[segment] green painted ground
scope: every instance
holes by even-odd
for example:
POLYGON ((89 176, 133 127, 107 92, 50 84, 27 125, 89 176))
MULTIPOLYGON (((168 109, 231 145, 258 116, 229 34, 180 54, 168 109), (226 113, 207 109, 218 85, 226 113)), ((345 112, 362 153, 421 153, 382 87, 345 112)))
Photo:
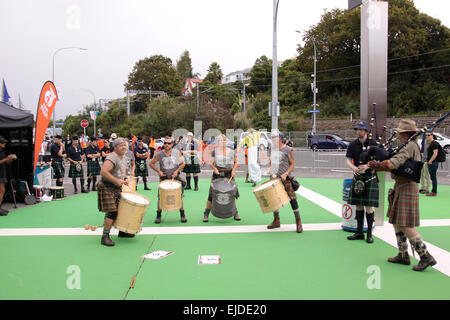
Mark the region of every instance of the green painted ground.
MULTIPOLYGON (((97 195, 94 191, 87 194, 82 194, 69 197, 63 200, 39 204, 12 211, 8 216, 0 218, 0 228, 43 228, 82 227, 86 224, 101 225, 105 216, 97 210, 97 195)), ((143 191, 140 184, 138 192, 148 197, 151 201, 144 223, 144 227, 154 226, 195 226, 206 225, 202 221, 210 180, 202 179, 199 184, 200 190, 196 192, 192 190, 185 191, 184 203, 188 223, 181 225, 178 212, 163 213, 164 219, 162 225, 155 225, 153 222, 156 215, 157 183, 150 184, 152 191, 143 191)), ((272 220, 271 214, 262 214, 252 191, 251 184, 244 184, 242 178, 237 180, 239 184, 240 197, 237 202, 238 211, 243 220, 239 222, 229 219, 219 219, 212 216, 208 225, 248 225, 269 224, 272 220)), ((444 209, 450 207, 450 186, 439 186, 439 197, 428 197, 420 194, 420 209, 421 219, 450 219, 450 211, 444 209)), ((302 185, 340 203, 342 202, 342 179, 305 179, 298 179, 302 185)), ((339 222, 342 220, 308 200, 298 196, 303 223, 316 223, 339 222)), ((280 212, 282 223, 295 223, 290 206, 285 206, 280 212)), ((387 188, 391 187, 393 183, 387 182, 387 188)))
MULTIPOLYGON (((112 235, 117 246, 110 248, 100 245, 100 235, 76 236, 0 237, 0 299, 129 299, 166 299, 170 300, 227 299, 450 299, 450 278, 431 268, 422 273, 413 272, 410 266, 393 265, 386 261, 387 257, 396 255, 396 249, 377 238, 372 246, 363 241, 351 242, 346 240, 347 232, 340 231, 313 231, 300 234, 293 232, 182 235, 140 235, 132 239, 119 239, 112 235), (143 260, 140 256, 155 250, 175 251, 173 255, 159 261, 143 260), (68 290, 67 283, 73 276, 70 266, 75 266, 80 269, 81 289, 68 290), (221 265, 197 265, 198 255, 221 255, 221 265), (380 271, 380 289, 369 290, 366 282, 373 283, 373 271, 370 266, 380 271), (137 275, 135 288, 128 291, 133 275, 137 275)), ((102 224, 104 214, 98 213, 96 193, 92 192, 57 201, 36 205, 13 211, 0 220, 1 228, 81 227, 87 224, 102 224)), ((231 219, 223 220, 212 217, 207 224, 201 222, 210 179, 200 180, 200 192, 186 191, 185 204, 188 223, 180 224, 178 213, 163 213, 163 224, 157 225, 153 223, 156 207, 156 184, 151 185, 152 191, 141 192, 152 200, 144 226, 218 226, 269 224, 273 218, 270 214, 262 214, 251 191, 252 187, 238 179, 241 197, 238 201, 238 208, 243 220, 238 222, 231 219)), ((450 207, 450 187, 440 186, 438 198, 420 197, 421 217, 425 219, 450 218, 444 208, 450 207)), ((302 185, 340 202, 342 195, 342 179, 299 179, 302 185)), ((341 219, 299 196, 303 223, 341 222, 341 219)), ((425 240, 445 249, 450 250, 450 227, 422 227, 418 229, 425 240)), ((289 205, 281 210, 282 223, 295 223, 291 210, 289 205)))
POLYGON ((346 240, 344 231, 311 231, 300 235, 292 232, 237 234, 171 235, 139 236, 133 239, 114 239, 118 243, 112 248, 101 246, 99 236, 31 237, 0 237, 0 244, 3 259, 0 267, 1 299, 121 299, 125 297, 133 276, 137 274, 135 286, 127 295, 127 299, 166 299, 170 300, 241 299, 417 299, 420 290, 420 299, 450 299, 450 279, 432 268, 420 274, 411 270, 411 266, 401 266, 388 263, 385 258, 396 254, 396 250, 382 241, 377 241, 370 246, 364 242, 350 242, 346 240), (140 269, 143 258, 139 258, 149 251, 160 250, 175 251, 172 255, 160 260, 146 260, 140 269), (198 255, 220 255, 223 262, 219 265, 198 265, 198 255), (73 276, 70 266, 77 266, 80 271, 81 288, 70 290, 67 286, 73 276), (367 285, 374 273, 369 267, 379 268, 380 289, 370 290, 367 285))

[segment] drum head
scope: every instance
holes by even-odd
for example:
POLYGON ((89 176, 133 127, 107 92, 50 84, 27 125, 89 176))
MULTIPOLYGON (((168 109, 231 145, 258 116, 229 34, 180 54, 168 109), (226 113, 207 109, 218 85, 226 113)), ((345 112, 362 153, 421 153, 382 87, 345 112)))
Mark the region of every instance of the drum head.
POLYGON ((260 191, 265 189, 269 187, 273 187, 276 184, 280 182, 280 179, 276 178, 278 179, 274 179, 267 181, 260 185, 254 188, 253 191, 254 192, 260 191))
POLYGON ((219 179, 215 179, 212 183, 212 189, 215 191, 225 193, 230 192, 236 189, 236 185, 231 180, 228 184, 229 178, 217 178, 219 179))
POLYGON ((169 190, 173 190, 176 189, 181 188, 181 182, 180 182, 177 180, 165 180, 161 182, 160 181, 159 187, 163 189, 169 190))
POLYGON ((140 205, 149 205, 149 200, 138 194, 132 193, 122 193, 122 197, 132 203, 140 205))

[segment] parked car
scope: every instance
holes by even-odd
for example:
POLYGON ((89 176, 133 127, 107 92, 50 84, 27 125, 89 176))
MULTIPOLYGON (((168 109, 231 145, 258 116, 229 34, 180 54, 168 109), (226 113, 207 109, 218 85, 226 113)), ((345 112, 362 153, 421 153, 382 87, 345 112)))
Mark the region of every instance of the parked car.
MULTIPOLYGON (((236 144, 232 141, 228 139, 227 140, 227 144, 226 142, 227 147, 232 149, 236 149, 236 144)), ((210 145, 216 145, 217 143, 217 139, 218 138, 214 137, 208 141, 207 144, 210 145)))
POLYGON ((351 142, 345 140, 337 134, 316 134, 314 135, 308 135, 308 145, 312 150, 323 149, 346 149, 351 142))
MULTIPOLYGON (((450 153, 450 137, 447 136, 439 133, 434 133, 435 137, 436 135, 436 140, 449 155, 450 153)), ((421 136, 418 140, 418 143, 420 147, 422 143, 422 138, 421 136)))
MULTIPOLYGON (((258 142, 259 149, 266 149, 270 148, 271 144, 271 134, 270 132, 262 131, 258 142)), ((248 132, 242 132, 240 138, 240 143, 248 134, 248 132)))

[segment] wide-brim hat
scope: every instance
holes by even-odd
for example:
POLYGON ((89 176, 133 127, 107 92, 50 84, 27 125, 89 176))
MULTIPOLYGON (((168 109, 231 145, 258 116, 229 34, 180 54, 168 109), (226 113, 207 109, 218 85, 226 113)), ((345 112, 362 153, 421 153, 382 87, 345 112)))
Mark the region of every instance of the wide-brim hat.
POLYGON ((112 133, 110 137, 113 139, 117 139, 117 134, 116 133, 112 133))
POLYGON ((419 130, 416 126, 416 122, 414 120, 408 119, 401 119, 399 123, 397 128, 393 129, 399 133, 410 132, 416 132, 419 130))

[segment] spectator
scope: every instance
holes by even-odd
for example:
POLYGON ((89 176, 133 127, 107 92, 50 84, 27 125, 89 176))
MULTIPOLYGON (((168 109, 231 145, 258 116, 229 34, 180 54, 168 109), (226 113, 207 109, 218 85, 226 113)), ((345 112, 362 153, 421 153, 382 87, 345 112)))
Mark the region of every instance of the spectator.
POLYGON ((426 131, 426 138, 429 145, 427 152, 427 162, 431 180, 432 182, 432 192, 425 194, 428 196, 437 196, 437 175, 438 163, 437 158, 438 154, 439 146, 437 141, 435 141, 435 137, 432 131, 426 131))

